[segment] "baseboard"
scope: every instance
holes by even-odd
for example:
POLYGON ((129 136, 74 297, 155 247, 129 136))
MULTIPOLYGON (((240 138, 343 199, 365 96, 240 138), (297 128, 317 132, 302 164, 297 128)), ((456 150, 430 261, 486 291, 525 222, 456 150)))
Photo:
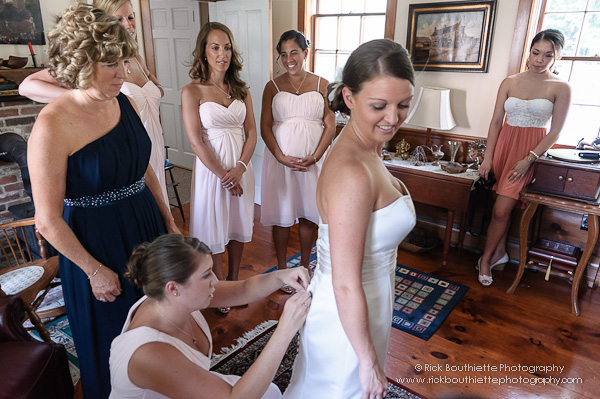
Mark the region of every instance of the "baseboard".
MULTIPOLYGON (((445 234, 445 221, 419 217, 417 223, 418 226, 426 230, 435 234, 443 244, 443 238, 445 234)), ((600 277, 599 273, 600 256, 592 255, 587 267, 585 279, 588 287, 593 288, 600 285, 600 277)), ((475 236, 470 233, 467 226, 467 231, 463 243, 463 248, 470 251, 480 253, 482 252, 485 244, 485 236, 475 236)), ((507 245, 507 251, 513 262, 518 262, 520 254, 518 238, 514 237, 509 237, 507 245)), ((454 224, 451 237, 451 245, 457 246, 459 233, 459 224, 454 224)))

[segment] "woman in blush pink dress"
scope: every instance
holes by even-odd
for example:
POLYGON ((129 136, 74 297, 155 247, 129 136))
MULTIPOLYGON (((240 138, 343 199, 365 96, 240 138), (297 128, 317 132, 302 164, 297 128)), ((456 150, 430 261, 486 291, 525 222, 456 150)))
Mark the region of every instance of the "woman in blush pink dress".
MULTIPOLYGON (((235 47, 231 31, 223 24, 212 22, 204 25, 198 35, 190 76, 195 80, 182 89, 182 112, 186 132, 196 156, 192 179, 190 235, 198 238, 211 248, 215 275, 223 281, 222 256, 226 248, 228 253, 228 280, 238 280, 239 271, 244 244, 252 239, 254 211, 254 173, 250 162, 256 143, 256 128, 253 113, 251 96, 247 86, 240 78, 241 60, 235 47)), ((220 307, 223 313, 229 312, 229 307, 220 307)))
POLYGON ((494 187, 498 196, 495 203, 483 254, 477 265, 479 283, 486 287, 492 284, 492 270, 496 267, 500 268, 510 261, 506 248, 506 244, 511 212, 519 199, 519 193, 524 186, 530 183, 533 177, 533 170, 531 166, 536 159, 543 154, 556 142, 563 127, 571 101, 571 94, 569 85, 557 77, 552 71, 564 45, 564 37, 558 30, 548 29, 537 34, 531 42, 527 71, 506 78, 500 86, 492 119, 489 129, 485 157, 479 171, 480 176, 487 179, 492 169, 498 181, 494 187), (551 119, 551 128, 547 132, 547 126, 551 119), (503 125, 505 114, 508 120, 503 125))
MULTIPOLYGON (((282 34, 276 48, 286 72, 266 84, 263 95, 261 122, 261 134, 268 149, 264 153, 261 182, 261 223, 266 226, 273 226, 273 236, 279 269, 286 269, 287 247, 291 226, 298 222, 301 248, 301 265, 308 268, 311 250, 314 243, 318 212, 316 202, 316 190, 320 169, 320 161, 333 139, 335 126, 334 116, 325 103, 327 80, 304 70, 304 62, 308 53, 308 41, 300 31, 291 30, 282 34)), ((291 292, 288 287, 283 287, 284 292, 291 292)))

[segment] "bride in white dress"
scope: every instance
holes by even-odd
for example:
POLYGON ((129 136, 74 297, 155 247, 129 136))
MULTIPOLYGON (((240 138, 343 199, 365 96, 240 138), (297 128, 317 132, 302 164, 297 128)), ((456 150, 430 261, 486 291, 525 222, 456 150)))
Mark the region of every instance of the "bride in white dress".
POLYGON ((342 82, 330 85, 329 90, 330 109, 352 115, 350 121, 332 147, 325 161, 317 187, 317 203, 320 214, 317 269, 308 290, 313 293, 312 306, 301 332, 300 350, 295 362, 291 381, 283 398, 338 399, 383 398, 388 392, 384 366, 391 325, 397 246, 415 225, 414 207, 405 186, 388 172, 380 157, 383 143, 390 140, 407 116, 408 108, 414 92, 414 72, 406 50, 394 41, 382 39, 368 42, 357 48, 349 58, 343 72, 342 82))
MULTIPOLYGON (((199 34, 190 75, 195 80, 182 89, 182 113, 186 132, 196 157, 192 180, 190 235, 206 243, 213 253, 214 272, 219 280, 223 280, 222 255, 227 248, 228 256, 228 280, 238 280, 239 271, 244 243, 251 241, 254 215, 254 173, 250 162, 256 143, 257 135, 250 92, 239 76, 241 61, 235 47, 232 33, 225 25, 215 22, 205 23, 199 34)), ((229 312, 229 306, 218 309, 223 313, 229 312)))

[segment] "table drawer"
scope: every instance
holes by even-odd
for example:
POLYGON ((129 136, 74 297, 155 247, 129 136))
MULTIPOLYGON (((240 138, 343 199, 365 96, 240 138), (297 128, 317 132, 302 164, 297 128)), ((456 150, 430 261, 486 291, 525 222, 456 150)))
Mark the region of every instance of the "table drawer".
POLYGON ((536 162, 535 179, 529 190, 533 192, 557 196, 560 197, 584 201, 588 203, 598 203, 600 192, 600 170, 596 167, 589 167, 561 162, 554 162, 542 161, 536 162))

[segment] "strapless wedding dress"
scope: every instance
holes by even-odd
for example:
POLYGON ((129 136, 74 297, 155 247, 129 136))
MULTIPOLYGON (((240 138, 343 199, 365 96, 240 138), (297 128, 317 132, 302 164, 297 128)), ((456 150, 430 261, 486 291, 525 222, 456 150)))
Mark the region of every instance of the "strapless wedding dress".
MULTIPOLYGON (((318 251, 318 265, 309 287, 312 294, 312 304, 305 324, 300 332, 300 348, 294 364, 292 379, 284 394, 284 398, 323 399, 360 399, 362 394, 358 373, 358 358, 348 339, 340 321, 333 289, 331 260, 328 225, 320 222, 319 226, 318 251)), ((380 364, 384 366, 390 333, 393 308, 395 271, 398 245, 414 227, 416 219, 413 203, 409 195, 404 195, 389 205, 372 213, 367 232, 362 273, 362 282, 368 307, 369 321, 369 329, 380 364)))

